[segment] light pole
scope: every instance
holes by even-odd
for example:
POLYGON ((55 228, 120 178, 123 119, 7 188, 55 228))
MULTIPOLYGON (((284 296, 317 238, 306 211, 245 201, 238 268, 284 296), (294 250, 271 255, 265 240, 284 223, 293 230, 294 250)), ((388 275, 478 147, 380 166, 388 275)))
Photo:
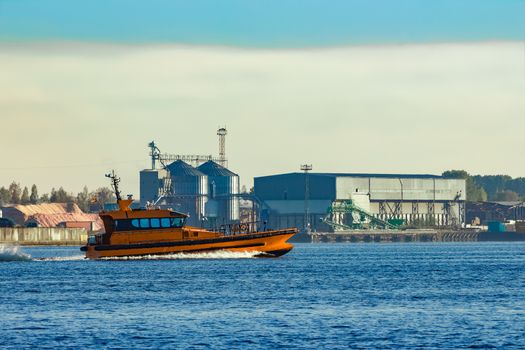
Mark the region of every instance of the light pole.
POLYGON ((304 164, 305 165, 301 165, 300 169, 305 172, 305 183, 304 204, 304 225, 305 233, 309 233, 310 229, 309 218, 309 202, 308 204, 309 196, 309 185, 308 172, 312 170, 312 165, 304 164))
POLYGON ((398 179, 400 183, 401 191, 401 196, 400 211, 399 213, 402 219, 403 216, 403 187, 403 183, 401 179, 402 178, 398 178, 398 179))

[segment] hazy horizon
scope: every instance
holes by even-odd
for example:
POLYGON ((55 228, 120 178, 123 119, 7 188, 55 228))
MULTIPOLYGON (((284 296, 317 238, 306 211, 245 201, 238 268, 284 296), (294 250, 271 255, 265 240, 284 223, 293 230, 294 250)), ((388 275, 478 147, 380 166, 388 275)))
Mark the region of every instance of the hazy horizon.
POLYGON ((230 0, 221 5, 207 0, 189 4, 181 1, 156 1, 157 7, 140 2, 127 6, 117 0, 78 5, 62 0, 16 2, 0 0, 0 119, 6 132, 1 139, 4 163, 0 168, 0 186, 8 186, 13 180, 29 186, 35 182, 42 193, 61 186, 76 193, 86 184, 90 189, 108 185, 103 173, 114 169, 121 175, 123 191, 138 196, 138 172, 150 166, 147 143, 155 140, 163 152, 181 154, 218 154, 217 127, 226 125, 229 168, 240 175, 242 184, 251 187, 253 177, 299 170, 300 163, 312 163, 316 172, 356 172, 440 174, 448 169, 463 169, 472 174, 506 174, 516 177, 525 177, 525 165, 520 161, 525 123, 525 28, 520 14, 525 10, 525 2, 428 1, 424 5, 414 0, 387 1, 376 7, 361 1, 305 2, 299 12, 296 1, 249 4, 230 0))

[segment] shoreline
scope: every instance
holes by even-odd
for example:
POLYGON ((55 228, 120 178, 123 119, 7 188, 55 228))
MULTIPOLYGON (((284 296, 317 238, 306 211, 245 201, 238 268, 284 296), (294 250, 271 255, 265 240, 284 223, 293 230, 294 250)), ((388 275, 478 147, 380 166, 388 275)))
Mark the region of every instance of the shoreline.
POLYGON ((441 230, 424 229, 420 230, 360 230, 329 232, 300 233, 294 236, 290 241, 292 243, 401 243, 424 242, 442 243, 445 242, 514 242, 525 241, 525 233, 515 232, 490 232, 470 230, 441 230))

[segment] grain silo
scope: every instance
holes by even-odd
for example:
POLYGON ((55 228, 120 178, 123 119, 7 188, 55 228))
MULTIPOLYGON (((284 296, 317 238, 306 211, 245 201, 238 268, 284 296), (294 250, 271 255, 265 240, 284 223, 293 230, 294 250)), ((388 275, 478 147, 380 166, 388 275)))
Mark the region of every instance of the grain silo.
POLYGON ((189 214, 188 224, 193 225, 200 225, 204 218, 205 208, 208 192, 208 180, 207 176, 190 165, 181 160, 177 160, 165 167, 168 170, 171 181, 171 187, 170 192, 167 197, 169 204, 173 206, 173 210, 189 214))
POLYGON ((208 177, 208 198, 209 202, 207 215, 210 219, 214 219, 218 225, 219 224, 235 222, 239 220, 239 176, 226 168, 211 160, 200 165, 197 169, 208 177))

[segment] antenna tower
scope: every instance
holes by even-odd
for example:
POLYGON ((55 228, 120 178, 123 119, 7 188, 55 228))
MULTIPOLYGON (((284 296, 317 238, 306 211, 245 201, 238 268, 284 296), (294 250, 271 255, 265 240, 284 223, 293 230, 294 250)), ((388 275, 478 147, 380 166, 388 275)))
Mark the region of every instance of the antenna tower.
POLYGON ((104 175, 109 178, 110 178, 112 182, 112 186, 114 190, 117 201, 119 201, 121 200, 121 196, 120 191, 118 185, 120 182, 121 181, 119 177, 116 175, 114 170, 112 170, 112 172, 108 174, 104 175))
POLYGON ((220 162, 222 166, 227 167, 226 154, 226 149, 225 151, 226 145, 226 141, 227 129, 224 127, 220 127, 217 132, 217 134, 219 137, 219 162, 220 162))
POLYGON ((305 182, 304 201, 304 223, 305 227, 304 228, 305 232, 309 234, 310 232, 309 211, 309 181, 308 174, 313 168, 311 164, 303 164, 300 168, 304 173, 305 174, 304 178, 305 182))

